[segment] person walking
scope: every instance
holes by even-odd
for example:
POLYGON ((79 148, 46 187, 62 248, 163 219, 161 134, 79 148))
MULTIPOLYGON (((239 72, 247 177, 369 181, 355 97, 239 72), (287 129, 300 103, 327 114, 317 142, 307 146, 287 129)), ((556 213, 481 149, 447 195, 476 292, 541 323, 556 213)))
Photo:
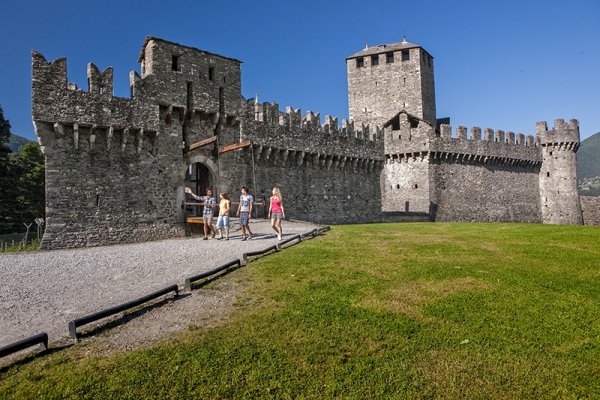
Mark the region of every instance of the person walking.
POLYGON ((185 192, 192 195, 195 199, 204 203, 203 217, 204 227, 204 236, 203 240, 208 240, 208 235, 210 232, 213 239, 215 236, 215 229, 212 224, 213 217, 214 213, 214 208, 216 204, 215 198, 212 197, 212 189, 206 189, 206 196, 199 196, 193 193, 191 189, 186 187, 185 192))
POLYGON ((242 241, 246 241, 246 231, 248 231, 248 239, 252 239, 252 233, 249 226, 249 221, 251 218, 252 209, 253 205, 253 197, 248 192, 246 187, 242 187, 241 192, 240 200, 236 214, 239 218, 239 224, 242 230, 242 241))
POLYGON ((283 240, 282 239, 282 232, 281 221, 285 218, 285 214, 280 190, 276 186, 272 190, 273 195, 270 199, 270 203, 268 215, 271 220, 271 224, 272 228, 276 231, 279 241, 283 240))
POLYGON ((226 193, 220 193, 219 214, 217 222, 216 227, 219 232, 218 240, 221 240, 223 237, 222 230, 224 227, 225 233, 225 240, 229 240, 230 220, 229 212, 231 207, 231 202, 226 193))

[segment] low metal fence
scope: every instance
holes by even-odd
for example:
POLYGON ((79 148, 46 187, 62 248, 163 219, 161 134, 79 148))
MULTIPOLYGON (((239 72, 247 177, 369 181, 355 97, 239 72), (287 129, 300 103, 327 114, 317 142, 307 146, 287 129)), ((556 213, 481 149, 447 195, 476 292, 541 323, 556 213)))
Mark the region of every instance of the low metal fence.
POLYGON ((0 348, 0 358, 1 358, 25 349, 37 344, 43 344, 44 350, 48 349, 48 334, 44 332, 33 336, 9 345, 0 348))
POLYGON ((149 295, 133 301, 128 302, 118 306, 79 318, 70 322, 69 325, 69 336, 74 339, 77 339, 77 333, 76 331, 77 327, 102 319, 137 306, 162 296, 173 291, 177 297, 179 293, 179 289, 177 285, 172 285, 149 295))

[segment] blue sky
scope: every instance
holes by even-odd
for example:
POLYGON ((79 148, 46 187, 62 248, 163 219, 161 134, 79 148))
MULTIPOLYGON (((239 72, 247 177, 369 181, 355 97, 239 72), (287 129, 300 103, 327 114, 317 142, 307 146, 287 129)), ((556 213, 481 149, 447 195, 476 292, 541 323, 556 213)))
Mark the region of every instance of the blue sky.
POLYGON ((544 1, 399 1, 359 1, 333 2, 308 0, 301 2, 249 1, 95 1, 3 1, 0 7, 0 104, 11 124, 13 133, 35 140, 31 119, 31 49, 39 50, 49 61, 63 56, 67 57, 68 79, 87 91, 86 66, 91 61, 101 69, 114 66, 115 96, 129 97, 129 71, 139 69, 137 58, 145 37, 149 35, 242 60, 242 94, 248 99, 258 92, 260 101, 276 101, 282 110, 289 106, 327 115, 348 118, 345 58, 363 49, 366 36, 370 45, 401 41, 405 31, 408 41, 423 46, 434 58, 437 117, 450 117, 452 124, 534 134, 536 122, 546 120, 551 128, 555 119, 579 119, 582 140, 600 131, 600 0, 544 1))

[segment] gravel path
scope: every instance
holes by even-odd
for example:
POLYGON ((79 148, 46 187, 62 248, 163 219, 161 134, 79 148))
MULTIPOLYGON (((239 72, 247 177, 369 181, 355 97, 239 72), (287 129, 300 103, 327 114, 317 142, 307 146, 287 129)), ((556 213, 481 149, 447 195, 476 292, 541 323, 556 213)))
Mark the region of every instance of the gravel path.
MULTIPOLYGON (((71 320, 137 299, 173 284, 178 284, 181 289, 185 279, 241 257, 243 253, 261 250, 278 242, 268 220, 251 220, 251 228, 254 234, 253 240, 241 241, 241 234, 237 226, 237 219, 232 219, 232 229, 229 241, 212 239, 204 241, 201 236, 143 243, 80 249, 0 254, 0 347, 42 332, 47 332, 51 343, 68 337, 68 324, 71 320)), ((194 301, 213 305, 212 309, 216 309, 218 291, 209 295, 198 289, 185 300, 173 302, 174 307, 189 316, 196 309, 194 301)), ((314 229, 315 225, 305 223, 284 221, 283 226, 284 238, 314 229)), ((180 321, 180 326, 170 327, 171 331, 188 326, 189 321, 180 321)), ((149 330, 146 335, 153 334, 147 321, 137 328, 149 330)))

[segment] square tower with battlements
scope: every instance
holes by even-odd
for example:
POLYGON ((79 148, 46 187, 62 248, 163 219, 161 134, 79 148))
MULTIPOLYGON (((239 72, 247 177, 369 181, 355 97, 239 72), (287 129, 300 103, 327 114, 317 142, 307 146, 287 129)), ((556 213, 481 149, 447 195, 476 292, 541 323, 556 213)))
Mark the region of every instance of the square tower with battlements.
POLYGON ((399 42, 369 47, 347 58, 349 116, 359 127, 361 123, 382 126, 398 113, 403 110, 414 116, 424 120, 435 126, 436 122, 436 112, 433 63, 433 57, 419 45, 410 43, 405 40, 399 42))

